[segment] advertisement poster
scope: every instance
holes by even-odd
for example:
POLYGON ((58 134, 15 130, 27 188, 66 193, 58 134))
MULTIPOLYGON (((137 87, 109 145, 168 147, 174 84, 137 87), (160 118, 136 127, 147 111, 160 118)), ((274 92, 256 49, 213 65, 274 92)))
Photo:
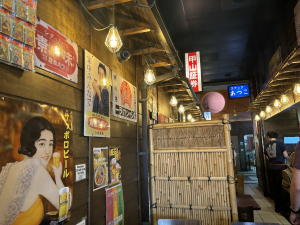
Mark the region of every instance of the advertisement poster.
POLYGON ((148 89, 147 100, 148 98, 148 109, 151 113, 152 111, 152 119, 157 120, 157 89, 155 85, 151 85, 153 86, 149 86, 148 89))
POLYGON ((124 208, 123 193, 122 184, 120 184, 116 186, 108 189, 106 189, 106 202, 107 206, 106 207, 107 211, 106 216, 107 219, 106 224, 109 225, 124 225, 124 208))
POLYGON ((109 174, 110 172, 109 180, 109 184, 112 185, 121 182, 121 148, 117 147, 113 147, 109 148, 109 174))
POLYGON ((158 113, 158 123, 161 124, 163 123, 163 115, 160 113, 158 113))
POLYGON ((137 122, 137 92, 136 87, 112 71, 112 75, 113 95, 113 101, 112 99, 113 104, 113 108, 112 115, 116 117, 134 122, 137 122))
POLYGON ((203 90, 203 84, 201 70, 200 56, 200 52, 198 51, 196 52, 185 53, 185 62, 186 72, 186 76, 189 80, 191 85, 193 88, 194 92, 202 92, 203 90))
POLYGON ((169 118, 165 116, 163 116, 163 123, 169 123, 169 118))
POLYGON ((110 137, 110 100, 109 87, 110 69, 94 56, 86 50, 84 52, 84 136, 105 137, 110 137))
POLYGON ((78 81, 78 47, 75 43, 55 29, 41 19, 37 19, 37 24, 35 36, 36 41, 36 45, 34 57, 34 65, 40 68, 60 76, 65 79, 69 80, 75 83, 79 82, 78 81))
POLYGON ((94 191, 102 188, 107 186, 108 184, 108 147, 104 147, 106 148, 93 148, 94 163, 93 167, 94 165, 94 191))
POLYGON ((84 179, 86 179, 86 165, 84 164, 78 164, 80 165, 75 165, 75 166, 76 182, 80 181, 84 179))
POLYGON ((73 196, 73 158, 72 149, 73 137, 72 112, 69 110, 38 103, 10 98, 3 96, 0 99, 0 203, 0 224, 10 225, 11 224, 49 224, 53 221, 63 221, 71 216, 70 208, 71 208, 73 196))

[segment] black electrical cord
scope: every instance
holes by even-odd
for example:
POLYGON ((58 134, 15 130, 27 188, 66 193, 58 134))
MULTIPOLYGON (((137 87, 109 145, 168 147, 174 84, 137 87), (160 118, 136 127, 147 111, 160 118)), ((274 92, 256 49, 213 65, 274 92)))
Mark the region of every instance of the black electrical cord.
POLYGON ((102 31, 112 26, 114 24, 110 24, 106 27, 101 29, 96 28, 94 25, 93 26, 87 17, 87 14, 86 16, 85 12, 89 14, 88 15, 94 19, 96 23, 97 23, 101 26, 105 26, 97 20, 87 9, 84 5, 82 1, 83 0, 79 0, 80 6, 83 14, 85 18, 88 22, 91 27, 97 31, 102 31))

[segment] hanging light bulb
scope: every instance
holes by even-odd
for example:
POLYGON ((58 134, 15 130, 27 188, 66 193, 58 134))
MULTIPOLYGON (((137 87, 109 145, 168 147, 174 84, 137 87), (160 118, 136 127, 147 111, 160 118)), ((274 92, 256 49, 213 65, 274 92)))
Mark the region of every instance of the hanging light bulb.
POLYGON ((281 105, 280 101, 277 99, 275 99, 274 103, 274 107, 279 108, 281 105))
POLYGON ((281 103, 283 104, 287 104, 289 101, 288 97, 286 96, 288 95, 283 94, 281 97, 281 103))
POLYGON ((117 28, 113 26, 112 26, 109 31, 105 41, 105 44, 110 51, 114 53, 118 52, 122 46, 123 44, 117 28))
POLYGON ((192 115, 190 114, 188 114, 187 118, 190 122, 192 119, 192 115))
POLYGON ((266 106, 266 112, 270 114, 272 112, 272 108, 270 106, 266 106))
POLYGON ((144 80, 147 84, 147 85, 151 85, 155 82, 156 78, 154 74, 154 72, 150 66, 145 70, 144 75, 145 73, 144 80))
POLYGON ((173 95, 171 98, 170 104, 174 107, 177 106, 178 102, 175 96, 173 95))
POLYGON ((300 94, 300 83, 296 83, 293 91, 295 95, 299 96, 300 94))
POLYGON ((192 117, 191 122, 195 122, 195 119, 193 118, 192 117))
POLYGON ((263 110, 260 112, 260 116, 263 120, 266 116, 266 115, 264 111, 263 110))
POLYGON ((260 120, 260 116, 258 115, 256 115, 255 118, 256 121, 259 121, 260 120))
MULTIPOLYGON (((185 112, 184 106, 181 104, 178 109, 178 111, 181 115, 182 114, 185 112)), ((185 119, 185 116, 184 117, 185 119)))
POLYGON ((183 122, 186 122, 186 118, 184 114, 183 117, 183 122))

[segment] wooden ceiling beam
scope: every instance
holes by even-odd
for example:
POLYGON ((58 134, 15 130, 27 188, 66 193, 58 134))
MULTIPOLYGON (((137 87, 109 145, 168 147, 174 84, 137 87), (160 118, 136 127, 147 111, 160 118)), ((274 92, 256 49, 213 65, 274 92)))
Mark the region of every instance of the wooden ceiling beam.
MULTIPOLYGON (((151 64, 149 65, 153 68, 160 67, 168 66, 172 64, 165 62, 162 62, 158 63, 151 64)), ((145 68, 149 66, 145 65, 144 65, 145 68)))
POLYGON ((163 84, 159 84, 158 87, 163 87, 176 86, 182 86, 182 84, 180 83, 161 83, 163 84))
MULTIPOLYGON (((162 46, 156 43, 142 39, 135 37, 133 37, 129 39, 131 39, 131 40, 136 42, 139 43, 144 44, 148 46, 159 48, 163 48, 162 46)), ((153 58, 153 56, 150 57, 153 58)), ((167 60, 162 60, 165 61, 167 60)))
POLYGON ((105 7, 110 6, 116 4, 121 4, 127 2, 134 1, 132 0, 93 0, 95 1, 86 2, 85 5, 88 10, 91 10, 105 7))
POLYGON ((140 27, 135 27, 133 28, 127 29, 119 31, 119 34, 122 36, 127 36, 136 34, 150 32, 151 30, 150 28, 140 27))
POLYGON ((185 91, 188 89, 182 88, 175 88, 173 89, 169 89, 164 92, 169 93, 173 92, 175 93, 178 92, 185 91))
POLYGON ((134 50, 130 51, 131 55, 132 56, 145 54, 157 52, 161 52, 165 50, 164 49, 154 48, 145 48, 145 50, 144 48, 142 52, 142 49, 134 50))
POLYGON ((117 15, 116 14, 115 19, 117 23, 120 22, 126 24, 130 26, 137 27, 142 27, 151 29, 151 25, 147 23, 138 21, 134 19, 129 18, 122 15, 117 15))

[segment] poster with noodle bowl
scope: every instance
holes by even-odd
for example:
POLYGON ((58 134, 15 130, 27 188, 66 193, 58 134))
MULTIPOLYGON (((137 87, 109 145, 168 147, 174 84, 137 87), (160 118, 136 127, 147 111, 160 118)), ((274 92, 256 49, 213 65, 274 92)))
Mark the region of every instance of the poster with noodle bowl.
POLYGON ((0 203, 0 225, 21 224, 29 224, 33 225, 44 224, 51 224, 51 222, 59 222, 70 219, 73 196, 73 158, 72 149, 73 139, 72 111, 39 103, 0 96, 0 203))
POLYGON ((93 148, 94 163, 93 167, 94 165, 94 191, 102 188, 108 185, 108 147, 104 147, 106 148, 93 148))
POLYGON ((112 71, 113 98, 112 103, 113 101, 113 108, 112 115, 116 117, 134 122, 137 122, 137 91, 135 86, 134 86, 123 78, 115 73, 116 72, 112 71))

